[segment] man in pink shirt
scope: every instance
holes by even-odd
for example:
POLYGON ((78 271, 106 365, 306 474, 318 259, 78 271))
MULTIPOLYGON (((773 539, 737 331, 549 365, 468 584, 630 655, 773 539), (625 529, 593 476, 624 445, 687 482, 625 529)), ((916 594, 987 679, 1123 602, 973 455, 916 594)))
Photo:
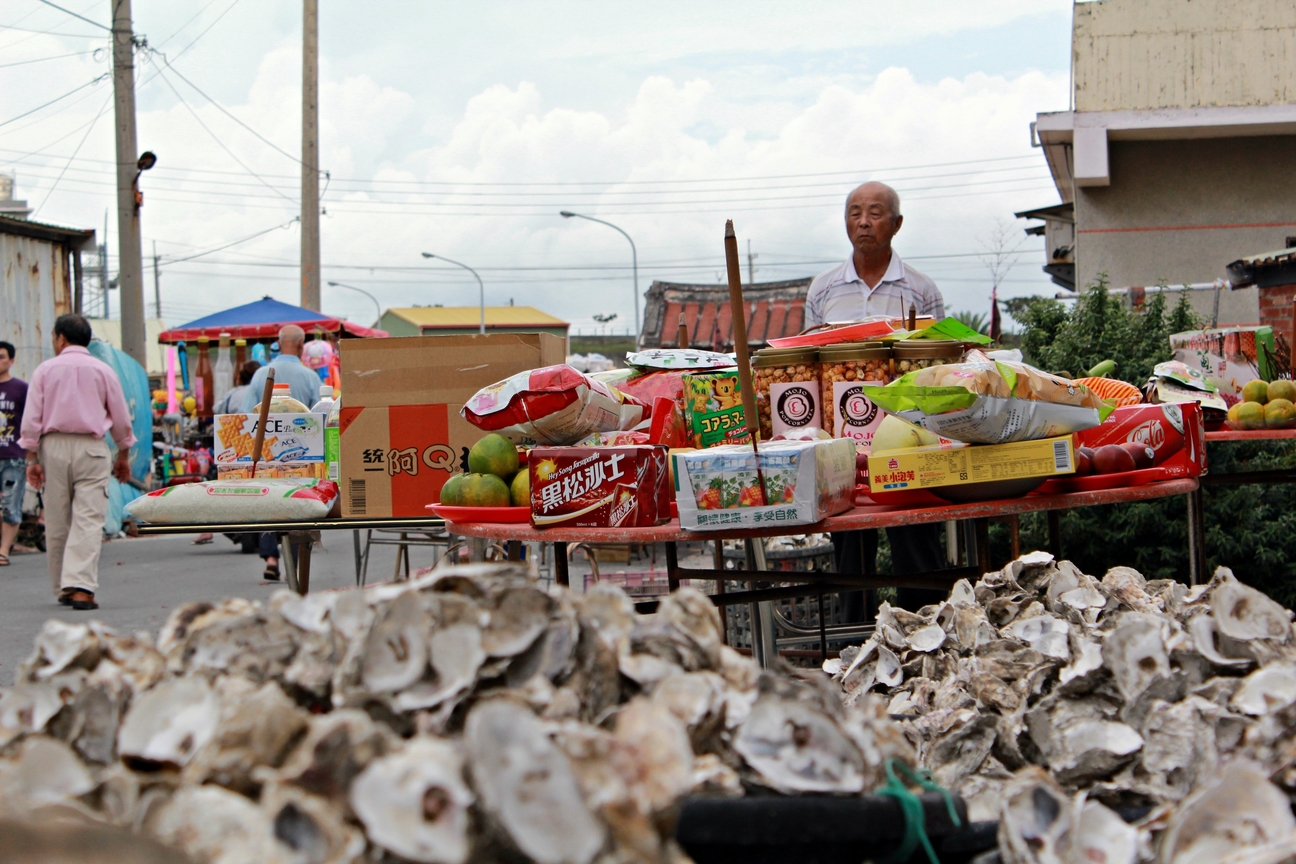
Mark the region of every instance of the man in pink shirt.
POLYGON ((78 610, 98 609, 95 599, 103 529, 108 503, 108 481, 110 474, 125 482, 130 476, 129 452, 135 441, 130 414, 120 382, 110 367, 92 356, 87 349, 92 336, 90 324, 81 315, 65 314, 56 319, 53 331, 54 358, 41 364, 30 378, 19 444, 26 452, 27 481, 38 489, 45 487, 43 496, 49 573, 57 601, 78 610), (110 430, 118 447, 117 459, 110 467, 110 451, 104 437, 110 430))

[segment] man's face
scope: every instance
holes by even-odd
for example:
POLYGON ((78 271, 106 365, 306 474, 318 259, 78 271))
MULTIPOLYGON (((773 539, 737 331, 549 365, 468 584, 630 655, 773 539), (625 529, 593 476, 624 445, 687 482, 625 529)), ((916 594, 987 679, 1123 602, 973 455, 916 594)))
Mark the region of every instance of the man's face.
POLYGON ((55 333, 52 338, 53 346, 56 355, 59 355, 69 344, 66 338, 60 334, 55 333))
POLYGON ((13 363, 13 358, 10 357, 7 349, 0 348, 0 376, 8 374, 13 363))
POLYGON ((865 186, 853 193, 847 204, 846 215, 847 233, 855 250, 865 254, 876 254, 890 250, 892 239, 901 226, 904 217, 893 215, 889 198, 884 189, 876 189, 865 186))

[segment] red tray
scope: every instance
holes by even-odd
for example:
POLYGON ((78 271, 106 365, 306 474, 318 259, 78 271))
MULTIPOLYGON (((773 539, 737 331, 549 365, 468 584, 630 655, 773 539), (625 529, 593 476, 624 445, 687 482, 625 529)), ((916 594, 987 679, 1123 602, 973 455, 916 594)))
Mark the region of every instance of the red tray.
POLYGON ((1155 467, 1126 472, 1053 479, 1045 482, 1037 491, 1041 494, 1057 494, 1075 492, 1093 491, 1140 486, 1159 481, 1169 479, 1170 475, 1165 468, 1155 467))
POLYGON ((446 520, 457 523, 503 523, 516 524, 530 522, 531 512, 530 507, 473 507, 430 504, 427 508, 446 520))
POLYGON ((802 335, 767 340, 772 348, 785 348, 807 346, 822 346, 846 342, 861 341, 887 335, 894 331, 886 321, 875 321, 819 331, 802 335))

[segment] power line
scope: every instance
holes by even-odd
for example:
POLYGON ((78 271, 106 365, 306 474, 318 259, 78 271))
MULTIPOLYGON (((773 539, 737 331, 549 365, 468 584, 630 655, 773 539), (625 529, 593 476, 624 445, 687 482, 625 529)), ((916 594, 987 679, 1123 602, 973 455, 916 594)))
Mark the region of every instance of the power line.
POLYGON ((99 111, 89 125, 84 135, 66 164, 38 206, 32 211, 34 217, 48 201, 61 181, 72 161, 85 143, 98 120, 106 110, 112 98, 111 93, 101 107, 99 111))
POLYGON ((0 127, 2 127, 39 111, 68 97, 107 78, 110 73, 105 73, 78 87, 37 107, 4 121, 0 123, 0 127))
POLYGON ((157 43, 157 47, 161 47, 174 38, 194 21, 209 9, 218 0, 209 0, 202 8, 183 24, 179 27, 169 36, 157 43))
POLYGON ((39 0, 37 1, 80 20, 84 22, 100 28, 109 32, 113 32, 111 27, 107 26, 78 14, 47 0, 39 0))
POLYGON ((102 37, 97 34, 90 34, 92 35, 68 33, 51 29, 41 30, 0 24, 0 29, 31 33, 38 35, 50 35, 65 36, 71 38, 77 38, 98 39, 102 37))
POLYGON ((72 57, 89 55, 95 52, 92 51, 86 51, 82 52, 75 52, 47 57, 2 64, 0 64, 0 68, 7 68, 31 64, 72 57))
POLYGON ((180 258, 162 259, 162 263, 173 264, 192 260, 220 251, 224 250, 262 236, 300 221, 300 217, 296 217, 283 223, 245 237, 208 250, 180 258))
POLYGON ((294 200, 266 181, 253 171, 228 148, 201 119, 194 108, 186 101, 171 83, 169 78, 158 69, 163 80, 181 102, 189 111, 196 121, 213 139, 224 151, 249 173, 278 195, 291 203, 296 204, 294 200))

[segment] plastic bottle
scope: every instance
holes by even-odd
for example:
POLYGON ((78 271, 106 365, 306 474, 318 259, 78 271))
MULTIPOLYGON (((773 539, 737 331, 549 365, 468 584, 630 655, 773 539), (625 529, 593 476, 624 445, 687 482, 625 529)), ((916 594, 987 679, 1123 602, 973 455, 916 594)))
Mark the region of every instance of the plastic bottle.
POLYGON ((340 395, 332 401, 325 425, 325 456, 327 479, 340 483, 340 412, 342 405, 342 400, 340 395))
POLYGON ((209 338, 205 336, 200 336, 197 341, 197 354, 193 382, 194 394, 197 416, 207 418, 212 416, 215 399, 214 375, 209 353, 209 338))
MULTIPOLYGON (((291 396, 291 385, 284 383, 276 383, 273 389, 269 409, 270 413, 307 413, 310 409, 305 405, 291 396)), ((260 403, 253 410, 253 414, 259 411, 260 403)))
POLYGON ((235 348, 234 369, 234 374, 237 375, 238 371, 242 369, 248 359, 247 354, 247 339, 239 338, 234 341, 235 348))
POLYGON ((214 390, 213 405, 220 404, 227 393, 235 386, 234 377, 234 369, 230 354, 230 333, 221 333, 219 337, 219 345, 216 362, 214 366, 214 390))

